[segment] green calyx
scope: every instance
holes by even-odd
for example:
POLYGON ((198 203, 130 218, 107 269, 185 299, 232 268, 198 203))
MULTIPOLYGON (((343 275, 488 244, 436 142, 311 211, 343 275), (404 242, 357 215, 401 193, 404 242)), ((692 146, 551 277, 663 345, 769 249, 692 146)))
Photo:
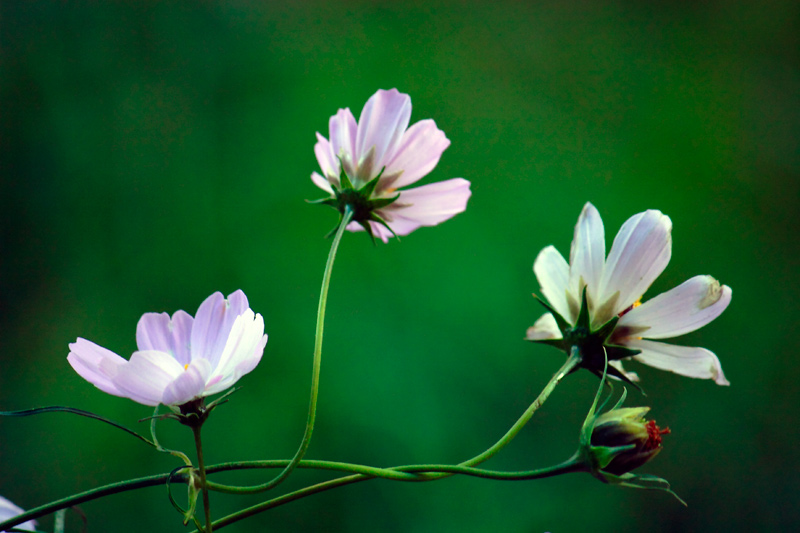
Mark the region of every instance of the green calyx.
POLYGON ((639 386, 631 381, 621 372, 613 367, 606 367, 606 360, 613 361, 637 355, 640 351, 617 345, 610 344, 609 340, 620 318, 616 316, 596 329, 592 330, 586 288, 583 288, 581 306, 575 325, 571 324, 544 300, 533 295, 545 309, 552 314, 562 335, 562 339, 544 339, 531 341, 551 345, 569 354, 577 350, 581 358, 581 363, 577 366, 588 369, 599 377, 605 372, 641 390, 639 386))
POLYGON ((669 493, 685 506, 686 504, 671 488, 670 483, 665 479, 647 474, 635 474, 628 471, 643 465, 655 456, 661 449, 643 450, 640 441, 647 437, 643 416, 649 409, 648 407, 630 408, 623 408, 622 405, 627 395, 627 390, 623 388, 622 395, 615 405, 607 411, 601 413, 610 400, 610 395, 600 403, 602 393, 607 377, 607 371, 612 369, 605 364, 601 377, 601 382, 593 402, 581 429, 579 450, 576 455, 591 475, 604 483, 639 489, 659 490, 669 493))
MULTIPOLYGON (((375 239, 369 221, 375 222, 382 225, 397 238, 397 236, 382 217, 375 212, 393 203, 400 197, 399 193, 391 197, 382 197, 376 198, 372 197, 384 169, 376 177, 359 188, 354 187, 348 175, 344 170, 344 165, 341 166, 339 186, 331 183, 334 192, 334 196, 317 200, 309 201, 309 203, 327 205, 337 210, 340 214, 339 225, 343 220, 345 211, 349 209, 352 214, 352 220, 362 226, 374 243, 375 239)), ((338 228, 338 224, 327 236, 332 236, 338 228)))

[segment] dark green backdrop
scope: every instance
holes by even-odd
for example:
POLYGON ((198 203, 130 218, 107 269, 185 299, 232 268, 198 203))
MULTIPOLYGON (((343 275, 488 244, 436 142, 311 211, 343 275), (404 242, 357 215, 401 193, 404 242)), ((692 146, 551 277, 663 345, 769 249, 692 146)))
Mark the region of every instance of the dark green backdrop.
MULTIPOLYGON (((396 87, 413 98, 413 121, 432 117, 453 143, 427 181, 463 176, 474 184, 468 211, 437 228, 423 228, 399 242, 373 247, 364 235, 346 234, 331 286, 317 430, 308 457, 386 465, 420 462, 459 462, 487 448, 513 423, 564 359, 557 351, 523 342, 524 331, 542 312, 529 294, 539 288, 530 268, 540 248, 553 243, 565 254, 583 202, 593 201, 604 217, 609 241, 626 217, 648 208, 662 209, 674 222, 673 260, 650 294, 657 294, 696 274, 712 274, 735 290, 732 305, 715 323, 679 341, 716 351, 732 386, 728 388, 635 365, 649 396, 633 393, 628 405, 651 404, 653 416, 673 430, 661 455, 642 470, 668 478, 690 507, 684 508, 666 494, 608 487, 585 475, 518 483, 458 478, 422 485, 375 481, 311 497, 233 526, 230 531, 566 532, 579 531, 775 531, 797 527, 798 407, 796 324, 798 253, 797 239, 800 12, 797 2, 448 2, 299 2, 288 8, 275 2, 83 3, 5 1, 0 4, 2 165, 0 177, 0 410, 57 404, 89 409, 133 427, 151 409, 98 392, 66 364, 67 344, 83 336, 128 357, 135 348, 135 323, 144 311, 194 310, 213 291, 245 290, 254 310, 263 314, 270 337, 261 366, 240 382, 244 387, 206 426, 208 461, 291 457, 304 429, 318 289, 336 213, 303 202, 320 194, 312 184, 314 132, 327 133, 328 118, 341 106, 358 111, 376 89, 396 87)), ((0 420, 0 492, 26 509, 93 486, 174 468, 176 461, 109 427, 67 414, 0 420)), ((569 377, 520 436, 487 467, 524 470, 561 461, 572 453, 597 380, 583 373, 569 377)), ((91 531, 182 531, 162 487, 84 504, 91 531)), ((167 446, 192 449, 187 429, 164 423, 161 437, 167 446)), ((217 517, 267 497, 213 497, 217 517)), ((299 487, 324 476, 301 471, 285 487, 299 487)), ((253 483, 265 478, 252 473, 227 479, 253 483)))

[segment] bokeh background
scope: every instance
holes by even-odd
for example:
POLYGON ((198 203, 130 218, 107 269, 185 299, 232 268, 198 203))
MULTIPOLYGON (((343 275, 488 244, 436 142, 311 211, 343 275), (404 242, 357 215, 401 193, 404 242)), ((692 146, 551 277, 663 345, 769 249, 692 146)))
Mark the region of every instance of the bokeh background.
MULTIPOLYGON (((142 312, 194 310, 210 292, 244 289, 254 310, 263 314, 270 337, 263 361, 205 427, 208 462, 291 457, 300 441, 305 419, 319 284, 337 214, 303 201, 321 196, 308 177, 317 166, 312 147, 338 108, 349 107, 356 113, 377 89, 395 87, 413 97, 413 121, 432 117, 453 143, 426 182, 462 176, 473 182, 468 211, 437 228, 424 228, 398 242, 373 246, 363 234, 345 235, 330 294, 317 429, 308 457, 380 465, 463 461, 493 444, 520 415, 564 359, 557 351, 521 340, 541 311, 530 295, 539 289, 530 268, 540 248, 552 243, 567 254, 575 220, 587 200, 603 213, 609 243, 624 219, 647 208, 659 208, 674 220, 672 262, 647 295, 657 294, 697 274, 712 274, 735 290, 732 305, 719 320, 679 341, 709 348, 719 354, 731 388, 638 366, 648 397, 633 392, 628 405, 650 404, 654 418, 673 429, 661 456, 641 470, 668 478, 689 508, 662 493, 610 487, 582 474, 531 482, 499 482, 460 477, 422 485, 374 480, 312 497, 236 524, 230 531, 467 531, 789 531, 799 524, 798 498, 797 271, 800 6, 797 2, 295 2, 6 2, 0 3, 2 58, 0 77, 0 410, 62 404, 90 410, 145 432, 149 408, 102 393, 76 375, 66 363, 67 344, 81 335, 126 356, 135 350, 135 325, 142 312)), ((26 419, 0 419, 0 493, 26 509, 101 484, 172 470, 178 463, 113 428, 72 415, 50 414, 26 419)), ((598 380, 582 372, 569 378, 512 444, 486 466, 512 470, 551 465, 571 456, 598 380)), ((83 504, 91 531, 181 531, 183 526, 160 487, 83 504)), ((164 445, 193 451, 189 431, 172 422, 160 425, 164 445)), ((269 498, 213 495, 216 517, 269 498)), ((281 488, 292 489, 333 476, 301 471, 281 488)), ((265 481, 266 472, 215 478, 245 483, 265 481)))

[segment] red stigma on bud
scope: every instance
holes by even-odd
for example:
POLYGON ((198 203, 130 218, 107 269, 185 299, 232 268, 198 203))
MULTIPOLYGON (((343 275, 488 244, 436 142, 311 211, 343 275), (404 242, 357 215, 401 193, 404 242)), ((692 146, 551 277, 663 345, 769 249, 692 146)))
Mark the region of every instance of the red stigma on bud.
POLYGON ((661 435, 670 434, 671 430, 667 428, 662 429, 657 426, 654 420, 650 420, 645 424, 648 434, 648 439, 644 446, 644 449, 651 450, 661 447, 662 438, 661 435))

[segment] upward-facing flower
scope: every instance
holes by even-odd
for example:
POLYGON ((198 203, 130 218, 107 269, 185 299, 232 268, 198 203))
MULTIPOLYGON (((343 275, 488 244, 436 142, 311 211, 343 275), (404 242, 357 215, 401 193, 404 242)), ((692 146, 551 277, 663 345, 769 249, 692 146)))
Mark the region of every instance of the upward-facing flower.
MULTIPOLYGON (((25 511, 4 497, 0 496, 0 523, 11 519, 21 514, 25 511)), ((30 531, 35 531, 36 521, 31 520, 12 527, 15 529, 30 531)))
POLYGON ((349 109, 340 109, 329 121, 329 140, 318 133, 315 151, 322 173, 313 172, 311 177, 314 183, 332 196, 320 201, 335 208, 343 214, 347 204, 354 213, 352 221, 346 228, 351 231, 366 230, 371 236, 376 235, 386 242, 391 235, 406 235, 419 227, 436 225, 465 210, 470 193, 470 184, 466 179, 457 178, 408 190, 397 190, 414 183, 429 173, 436 165, 450 142, 432 119, 422 120, 408 128, 411 112, 411 101, 409 96, 394 89, 388 91, 380 90, 367 101, 357 122, 349 109))
POLYGON ((619 359, 630 357, 651 366, 690 377, 714 379, 717 384, 728 385, 716 355, 704 348, 673 345, 650 340, 679 336, 704 326, 721 314, 730 303, 732 290, 708 275, 695 276, 682 284, 641 304, 639 300, 670 261, 672 221, 658 210, 649 210, 635 215, 623 224, 606 259, 603 223, 595 207, 588 202, 584 207, 576 226, 568 264, 553 246, 545 247, 534 262, 534 270, 551 313, 544 314, 527 332, 527 340, 555 345, 568 352, 578 346, 583 356, 582 366, 600 374, 607 354, 610 374, 635 379, 635 374, 625 374, 619 359))
POLYGON ((68 361, 78 374, 104 392, 131 399, 144 405, 155 406, 160 403, 171 406, 179 406, 200 398, 223 391, 236 383, 240 377, 254 369, 260 360, 267 340, 262 316, 249 309, 246 295, 240 289, 224 298, 221 292, 214 293, 200 305, 195 318, 183 311, 178 311, 171 317, 166 313, 145 313, 137 325, 136 337, 139 349, 127 360, 93 342, 80 338, 70 345, 68 361))

